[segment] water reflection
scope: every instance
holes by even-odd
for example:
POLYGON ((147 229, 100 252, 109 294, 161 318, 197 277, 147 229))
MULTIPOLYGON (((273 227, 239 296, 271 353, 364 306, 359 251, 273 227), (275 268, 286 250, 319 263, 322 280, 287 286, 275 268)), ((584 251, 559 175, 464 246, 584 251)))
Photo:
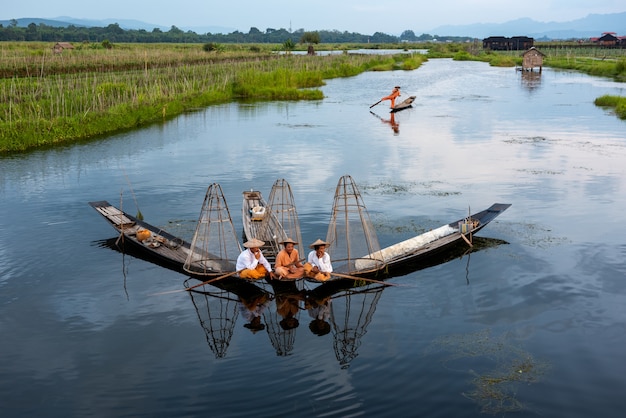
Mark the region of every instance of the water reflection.
POLYGON ((521 85, 530 92, 533 92, 541 87, 541 73, 532 71, 521 71, 521 85))
MULTIPOLYGON (((210 348, 218 359, 225 358, 240 312, 245 320, 244 327, 255 333, 266 330, 271 344, 274 348, 277 356, 287 356, 292 354, 301 320, 301 311, 306 310, 311 320, 307 327, 313 335, 322 336, 329 334, 332 329, 334 351, 337 359, 342 368, 348 367, 351 361, 358 356, 358 349, 370 323, 383 290, 386 286, 357 283, 351 280, 340 280, 324 283, 312 289, 301 288, 302 282, 272 282, 271 292, 261 286, 267 286, 262 283, 256 284, 236 279, 229 278, 211 285, 206 285, 196 288, 189 292, 194 307, 210 348)), ((184 282, 186 287, 191 286, 191 278, 184 282)))
POLYGON ((382 122, 389 125, 395 135, 398 135, 400 132, 399 128, 399 124, 395 119, 395 113, 390 113, 390 115, 388 119, 382 117, 378 115, 372 111, 369 112, 376 117, 382 122))
MULTIPOLYGON (((309 298, 321 306, 328 308, 326 312, 322 310, 323 315, 327 314, 332 328, 334 352, 341 368, 347 368, 358 355, 360 345, 374 314, 383 290, 386 286, 376 285, 371 285, 355 288, 352 280, 333 283, 326 283, 313 290, 309 298)), ((327 328, 325 320, 315 317, 315 326, 327 328)))
POLYGON ((279 282, 273 281, 272 286, 275 293, 274 304, 270 306, 263 316, 266 324, 270 341, 278 356, 285 356, 291 354, 294 348, 295 341, 297 330, 300 324, 299 318, 303 303, 306 296, 306 290, 297 288, 296 282, 279 282))
POLYGON ((212 352, 214 353, 216 358, 221 358, 225 357, 232 338, 238 312, 238 299, 233 297, 229 291, 217 288, 212 291, 207 291, 189 292, 193 304, 197 313, 200 324, 204 331, 207 342, 212 352))

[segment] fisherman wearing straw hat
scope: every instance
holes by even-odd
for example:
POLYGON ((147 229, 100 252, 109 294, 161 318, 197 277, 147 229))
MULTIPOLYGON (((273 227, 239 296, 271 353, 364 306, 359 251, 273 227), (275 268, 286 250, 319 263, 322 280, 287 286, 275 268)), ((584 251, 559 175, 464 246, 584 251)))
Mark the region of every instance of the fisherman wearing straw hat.
POLYGON ((308 261, 304 266, 305 274, 309 277, 319 281, 325 281, 331 278, 332 266, 329 254, 325 252, 326 248, 329 244, 321 239, 318 239, 309 246, 309 247, 313 249, 308 256, 308 261))
POLYGON ((236 269, 239 273, 239 276, 244 279, 249 279, 256 280, 264 278, 268 275, 273 278, 274 274, 269 263, 262 253, 260 249, 266 242, 253 238, 243 244, 246 249, 237 257, 236 269))
POLYGON ((300 259, 298 250, 294 248, 298 243, 290 238, 288 238, 282 242, 283 248, 276 256, 275 267, 275 273, 279 278, 296 279, 304 277, 304 269, 300 259))

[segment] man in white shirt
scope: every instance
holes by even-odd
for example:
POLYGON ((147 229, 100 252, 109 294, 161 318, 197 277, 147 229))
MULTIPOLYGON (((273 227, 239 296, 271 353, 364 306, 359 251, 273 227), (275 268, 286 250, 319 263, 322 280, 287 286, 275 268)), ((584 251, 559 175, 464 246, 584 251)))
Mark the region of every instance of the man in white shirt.
POLYGON ((319 239, 318 239, 308 247, 313 249, 308 256, 308 262, 304 265, 305 273, 309 277, 319 281, 325 281, 331 278, 332 266, 329 254, 325 252, 328 243, 319 239))
POLYGON ((238 271, 240 278, 256 280, 264 278, 268 275, 272 278, 274 277, 270 264, 266 258, 263 255, 260 249, 266 242, 253 238, 242 245, 246 248, 237 258, 236 269, 238 271))

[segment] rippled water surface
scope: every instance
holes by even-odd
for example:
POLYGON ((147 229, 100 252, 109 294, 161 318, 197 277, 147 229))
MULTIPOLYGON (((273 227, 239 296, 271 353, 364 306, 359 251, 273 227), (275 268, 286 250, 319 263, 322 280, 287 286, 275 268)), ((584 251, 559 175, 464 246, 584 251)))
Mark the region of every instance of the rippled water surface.
POLYGON ((431 60, 415 71, 376 72, 327 82, 322 102, 231 104, 201 109, 165 123, 95 141, 0 159, 0 406, 3 417, 164 416, 412 416, 451 417, 497 415, 568 417, 621 416, 624 408, 626 325, 626 242, 621 231, 626 223, 626 123, 592 103, 603 94, 626 95, 625 85, 598 78, 547 69, 541 74, 521 74, 510 68, 493 68, 484 63, 431 60), (389 279, 392 287, 277 289, 242 286, 226 281, 220 287, 204 286, 201 293, 153 294, 183 287, 188 277, 110 248, 116 234, 86 202, 105 199, 179 236, 190 240, 207 186, 215 181, 222 186, 236 227, 240 229, 241 191, 256 187, 267 197, 274 180, 285 177, 293 189, 305 242, 325 237, 335 186, 343 174, 350 174, 359 186, 384 247, 500 202, 513 205, 481 232, 470 255, 463 248, 389 279), (369 108, 396 85, 402 86, 403 96, 417 95, 414 107, 391 116, 385 103, 369 108), (267 301, 259 331, 248 329, 239 304, 241 299, 267 301), (299 326, 286 332, 280 325, 277 304, 287 301, 298 307, 299 326), (313 322, 307 309, 312 301, 330 305, 326 325, 313 322))

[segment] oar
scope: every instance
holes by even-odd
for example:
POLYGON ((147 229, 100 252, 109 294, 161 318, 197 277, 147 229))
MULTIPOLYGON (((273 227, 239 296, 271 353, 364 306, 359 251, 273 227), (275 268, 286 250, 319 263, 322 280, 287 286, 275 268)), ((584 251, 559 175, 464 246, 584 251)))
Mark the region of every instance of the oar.
POLYGON ((371 279, 364 278, 340 273, 332 272, 329 274, 339 277, 353 280, 358 281, 363 281, 380 284, 391 286, 397 286, 397 284, 389 283, 388 282, 371 279))
POLYGON ((203 282, 192 286, 187 288, 169 291, 152 294, 149 296, 177 293, 191 290, 198 287, 215 282, 239 273, 244 270, 241 270, 232 272, 226 274, 203 282))
POLYGON ((380 100, 374 104, 370 106, 370 109, 382 102, 382 99, 380 100))

